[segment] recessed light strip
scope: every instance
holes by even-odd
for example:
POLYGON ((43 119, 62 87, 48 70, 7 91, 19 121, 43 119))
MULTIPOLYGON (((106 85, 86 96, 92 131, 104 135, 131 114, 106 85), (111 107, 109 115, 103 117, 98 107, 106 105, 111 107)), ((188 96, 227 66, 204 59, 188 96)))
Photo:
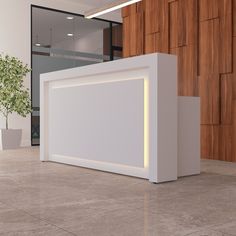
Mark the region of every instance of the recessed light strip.
POLYGON ((75 18, 72 16, 67 16, 66 18, 69 20, 73 20, 75 18))
POLYGON ((94 9, 89 11, 85 13, 85 18, 91 19, 92 18, 108 13, 116 10, 127 6, 141 1, 143 0, 118 0, 116 1, 108 4, 103 6, 104 7, 94 9))

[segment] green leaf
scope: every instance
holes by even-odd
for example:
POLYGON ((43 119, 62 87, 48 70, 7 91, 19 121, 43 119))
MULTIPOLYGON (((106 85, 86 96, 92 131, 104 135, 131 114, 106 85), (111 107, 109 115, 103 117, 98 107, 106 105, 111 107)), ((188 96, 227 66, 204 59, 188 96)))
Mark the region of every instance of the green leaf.
POLYGON ((9 114, 15 112, 21 116, 25 117, 28 114, 32 112, 31 105, 31 100, 30 98, 29 89, 25 88, 23 83, 26 75, 32 70, 21 61, 18 58, 7 55, 0 54, 0 111, 7 119, 9 114))

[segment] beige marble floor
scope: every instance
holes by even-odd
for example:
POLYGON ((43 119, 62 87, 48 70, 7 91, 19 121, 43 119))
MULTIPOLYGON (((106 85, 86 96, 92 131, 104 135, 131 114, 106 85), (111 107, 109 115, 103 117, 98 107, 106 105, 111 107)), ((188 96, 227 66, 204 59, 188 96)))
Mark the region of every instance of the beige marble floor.
POLYGON ((14 236, 22 235, 59 236, 75 235, 88 236, 166 236, 225 236, 236 235, 236 164, 212 161, 202 161, 202 175, 180 179, 176 182, 154 185, 145 180, 69 166, 53 163, 40 163, 38 147, 4 152, 0 152, 0 235, 14 236))

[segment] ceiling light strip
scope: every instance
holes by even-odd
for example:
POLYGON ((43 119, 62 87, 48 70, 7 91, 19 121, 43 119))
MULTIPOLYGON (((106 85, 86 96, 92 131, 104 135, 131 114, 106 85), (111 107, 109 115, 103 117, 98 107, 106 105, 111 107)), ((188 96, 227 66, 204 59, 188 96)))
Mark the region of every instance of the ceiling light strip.
POLYGON ((127 6, 141 1, 143 0, 118 0, 111 3, 107 4, 102 7, 93 9, 89 11, 85 12, 85 18, 91 19, 92 18, 108 13, 116 10, 127 6))

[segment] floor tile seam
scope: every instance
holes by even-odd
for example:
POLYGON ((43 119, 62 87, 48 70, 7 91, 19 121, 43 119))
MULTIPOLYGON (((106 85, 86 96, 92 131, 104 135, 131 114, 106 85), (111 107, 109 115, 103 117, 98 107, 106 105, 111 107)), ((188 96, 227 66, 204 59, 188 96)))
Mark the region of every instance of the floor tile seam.
MULTIPOLYGON (((197 233, 200 233, 204 230, 209 230, 209 228, 207 227, 205 228, 203 228, 200 230, 195 231, 191 233, 189 233, 185 235, 182 236, 190 236, 197 233)), ((217 231, 215 230, 210 229, 212 230, 210 231, 213 231, 217 233, 217 231)), ((228 235, 228 236, 232 236, 230 235, 228 235)), ((218 230, 218 232, 219 232, 219 231, 218 230)), ((226 236, 227 236, 227 235, 226 235, 226 236)))
POLYGON ((219 230, 212 229, 212 227, 217 226, 222 226, 226 224, 236 222, 236 220, 231 220, 233 221, 230 221, 226 223, 215 224, 205 227, 199 227, 203 229, 199 230, 198 230, 194 232, 190 233, 189 233, 183 236, 191 236, 191 234, 201 232, 203 230, 209 230, 220 233, 226 234, 226 236, 236 236, 234 235, 223 232, 219 230))
POLYGON ((50 221, 50 219, 49 219, 38 217, 24 210, 20 210, 22 211, 26 214, 27 214, 32 217, 38 220, 42 221, 51 226, 53 226, 60 230, 61 230, 65 232, 74 236, 78 236, 76 234, 65 229, 50 221))
MULTIPOLYGON (((183 193, 183 196, 192 197, 196 196, 196 194, 197 193, 183 193)), ((200 191, 198 193, 197 192, 198 196, 204 194, 209 194, 209 188, 208 190, 200 191)), ((222 189, 218 186, 215 187, 218 189, 213 188, 215 189, 211 189, 212 192, 215 192, 217 190, 219 189, 217 188, 222 189)), ((172 199, 170 196, 164 199, 167 200, 167 201, 172 199)), ((177 195, 177 198, 181 197, 180 198, 182 197, 180 196, 178 197, 177 195)))
MULTIPOLYGON (((20 233, 24 233, 24 232, 28 233, 34 231, 41 230, 39 229, 33 229, 25 230, 21 229, 23 230, 15 230, 7 231, 0 233, 0 236, 3 235, 10 233, 16 233, 14 232, 20 233)), ((64 230, 63 231, 65 232, 69 234, 71 233, 69 233, 64 230)), ((53 226, 51 225, 47 224, 49 225, 47 226, 53 226)), ((56 228, 58 228, 57 226, 56 228)))
MULTIPOLYGON (((236 236, 236 233, 235 235, 231 234, 225 233, 219 230, 215 230, 211 228, 218 226, 222 226, 229 223, 233 223, 236 222, 236 217, 234 220, 230 220, 230 221, 218 224, 213 224, 206 226, 198 226, 199 229, 195 229, 197 230, 191 233, 189 233, 185 235, 182 236, 190 236, 194 233, 197 233, 202 231, 203 230, 211 230, 219 233, 219 232, 227 235, 224 236, 236 236)), ((150 211, 150 213, 156 216, 159 214, 156 212, 150 211)))
POLYGON ((236 236, 236 234, 232 234, 226 233, 220 230, 217 230, 217 232, 219 232, 225 235, 226 236, 236 236))
MULTIPOLYGON (((184 196, 187 197, 185 196, 190 197, 192 196, 192 197, 196 196, 196 193, 189 193, 184 196)), ((206 190, 201 192, 198 194, 203 194, 210 193, 208 192, 210 191, 206 190)), ((166 198, 165 201, 169 201, 173 199, 170 197, 171 198, 166 198)), ((153 213, 155 214, 159 214, 157 212, 156 213, 154 209, 153 213)))
POLYGON ((18 212, 22 212, 27 215, 33 218, 41 221, 46 223, 47 225, 56 227, 56 228, 61 230, 65 232, 74 236, 78 236, 77 235, 63 228, 62 228, 59 226, 51 222, 50 220, 41 218, 34 215, 26 211, 27 210, 20 209, 13 205, 9 204, 3 203, 4 204, 11 207, 11 208, 20 211, 18 212))
POLYGON ((190 236, 197 233, 202 232, 200 231, 204 230, 204 227, 203 229, 197 230, 193 232, 189 233, 188 233, 182 236, 190 236))
POLYGON ((236 174, 226 174, 220 173, 209 171, 203 171, 202 174, 206 174, 213 175, 221 176, 236 177, 236 174))
MULTIPOLYGON (((7 204, 1 200, 0 201, 0 205, 1 203, 4 207, 8 207, 8 204, 7 204)), ((14 209, 13 207, 12 209, 14 209)))

